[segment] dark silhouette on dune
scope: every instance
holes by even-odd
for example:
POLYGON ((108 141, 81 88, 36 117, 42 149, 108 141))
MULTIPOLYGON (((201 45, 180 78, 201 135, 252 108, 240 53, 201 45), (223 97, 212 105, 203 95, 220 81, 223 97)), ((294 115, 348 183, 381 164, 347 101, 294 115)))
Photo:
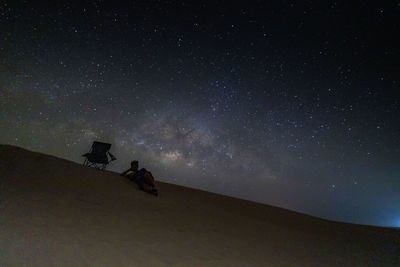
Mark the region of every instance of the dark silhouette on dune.
POLYGON ((158 197, 158 192, 155 186, 155 181, 153 176, 152 173, 143 168, 139 170, 139 161, 135 160, 131 162, 131 167, 127 170, 121 173, 120 175, 126 177, 132 181, 136 183, 141 190, 154 195, 158 197))
POLYGON ((109 151, 111 147, 111 144, 102 142, 94 141, 89 152, 81 156, 86 158, 83 164, 85 166, 95 167, 96 168, 101 170, 105 170, 107 165, 112 161, 116 160, 116 159, 109 151))

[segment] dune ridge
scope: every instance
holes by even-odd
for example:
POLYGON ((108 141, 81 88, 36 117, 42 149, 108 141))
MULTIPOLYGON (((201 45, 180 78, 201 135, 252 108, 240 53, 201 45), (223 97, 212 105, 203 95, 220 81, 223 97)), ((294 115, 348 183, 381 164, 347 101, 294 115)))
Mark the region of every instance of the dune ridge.
POLYGON ((66 160, 8 145, 0 145, 0 266, 30 265, 35 266, 207 266, 398 266, 400 262, 400 229, 375 227, 333 222, 279 208, 161 182, 157 182, 160 194, 157 198, 138 190, 135 184, 113 172, 96 170, 66 160))

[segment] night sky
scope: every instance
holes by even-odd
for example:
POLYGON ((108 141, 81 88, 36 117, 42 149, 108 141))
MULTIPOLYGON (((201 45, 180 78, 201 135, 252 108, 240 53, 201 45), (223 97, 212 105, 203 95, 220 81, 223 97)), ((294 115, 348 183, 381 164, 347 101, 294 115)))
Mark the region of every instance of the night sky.
POLYGON ((109 165, 110 170, 120 172, 128 168, 131 160, 138 159, 141 166, 151 170, 157 180, 201 189, 282 207, 334 220, 379 225, 400 226, 400 1, 370 4, 366 1, 242 1, 239 5, 229 1, 125 1, 98 1, 0 1, 0 143, 14 145, 83 163, 82 153, 88 152, 93 140, 113 143, 111 151, 118 159, 109 165))

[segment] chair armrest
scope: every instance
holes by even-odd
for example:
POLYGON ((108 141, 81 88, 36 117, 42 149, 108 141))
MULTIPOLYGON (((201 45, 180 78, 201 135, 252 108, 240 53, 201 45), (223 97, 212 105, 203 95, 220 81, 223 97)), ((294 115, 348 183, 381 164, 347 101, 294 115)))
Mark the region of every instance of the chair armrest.
POLYGON ((111 158, 111 161, 113 161, 117 159, 113 156, 115 155, 112 155, 109 151, 108 153, 111 158))

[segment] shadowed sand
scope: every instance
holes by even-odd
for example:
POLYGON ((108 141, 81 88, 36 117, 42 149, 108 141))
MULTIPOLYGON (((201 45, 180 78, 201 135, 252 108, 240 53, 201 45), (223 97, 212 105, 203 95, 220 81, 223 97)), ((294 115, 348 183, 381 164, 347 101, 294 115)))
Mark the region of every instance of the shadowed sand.
POLYGON ((332 222, 278 208, 160 182, 156 183, 161 195, 157 198, 140 191, 132 182, 112 172, 103 172, 58 158, 6 145, 0 145, 0 266, 19 266, 25 264, 29 266, 55 266, 202 266, 395 266, 400 264, 400 229, 370 227, 332 222))

